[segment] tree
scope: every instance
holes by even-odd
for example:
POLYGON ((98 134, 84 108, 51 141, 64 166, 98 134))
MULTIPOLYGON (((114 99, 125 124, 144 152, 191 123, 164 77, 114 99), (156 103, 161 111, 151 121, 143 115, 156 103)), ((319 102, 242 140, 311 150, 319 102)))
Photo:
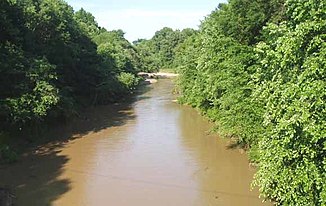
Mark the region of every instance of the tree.
POLYGON ((0 2, 0 24, 1 28, 0 35, 0 81, 0 114, 1 126, 3 130, 20 127, 30 128, 31 124, 36 125, 47 119, 56 118, 73 114, 78 106, 115 101, 135 86, 130 83, 129 75, 124 75, 123 81, 118 80, 121 72, 130 72, 137 84, 137 78, 133 75, 140 69, 142 64, 135 48, 124 38, 121 30, 109 32, 99 27, 93 15, 82 9, 75 14, 71 6, 62 0, 32 0, 13 1, 6 0, 0 2), (102 41, 97 45, 95 40, 102 41), (127 82, 129 87, 124 87, 127 82))
POLYGON ((1 31, 0 54, 0 71, 1 75, 0 82, 0 115, 2 130, 13 124, 21 126, 30 121, 41 120, 46 116, 48 111, 59 102, 58 91, 54 84, 54 80, 56 79, 55 66, 49 63, 46 58, 36 58, 32 56, 27 52, 23 50, 24 46, 24 34, 27 30, 25 27, 24 11, 16 4, 12 2, 2 1, 1 14, 1 27, 5 29, 1 31))
POLYGON ((166 27, 156 32, 154 36, 149 40, 144 40, 135 41, 135 45, 141 56, 144 63, 145 70, 150 71, 157 71, 163 68, 170 68, 174 67, 173 63, 175 58, 176 52, 176 48, 190 36, 196 31, 188 28, 182 31, 176 30, 166 27))
POLYGON ((90 13, 81 8, 79 11, 75 12, 74 17, 74 18, 78 23, 80 27, 85 33, 87 35, 89 35, 89 37, 92 37, 99 34, 101 31, 101 29, 96 21, 94 16, 90 13))
POLYGON ((326 92, 326 75, 326 45, 325 41, 326 21, 326 5, 317 0, 303 1, 295 1, 289 0, 286 2, 288 21, 278 25, 272 24, 268 26, 267 31, 269 39, 257 47, 261 62, 260 69, 257 73, 257 97, 266 100, 266 109, 264 120, 266 126, 270 128, 263 134, 259 150, 260 159, 259 168, 256 178, 256 184, 260 186, 262 193, 267 197, 275 200, 281 205, 326 205, 326 152, 325 148, 326 138, 326 112, 325 108, 326 92))

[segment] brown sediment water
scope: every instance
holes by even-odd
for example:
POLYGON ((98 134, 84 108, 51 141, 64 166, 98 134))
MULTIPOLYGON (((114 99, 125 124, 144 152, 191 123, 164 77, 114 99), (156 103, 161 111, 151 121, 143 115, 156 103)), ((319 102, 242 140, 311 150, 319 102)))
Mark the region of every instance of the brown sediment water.
POLYGON ((86 112, 82 120, 75 122, 69 123, 64 127, 57 128, 56 135, 61 135, 60 140, 49 143, 27 154, 16 164, 0 168, 0 184, 11 188, 15 194, 15 203, 19 206, 84 206, 213 206, 217 205, 226 206, 241 206, 270 205, 269 203, 262 203, 257 190, 250 191, 250 186, 255 170, 249 166, 246 154, 234 149, 229 149, 229 140, 224 140, 209 132, 211 125, 195 110, 189 107, 179 105, 173 101, 175 97, 171 94, 173 83, 170 79, 164 79, 155 84, 149 85, 136 98, 134 102, 125 104, 96 107, 86 112))

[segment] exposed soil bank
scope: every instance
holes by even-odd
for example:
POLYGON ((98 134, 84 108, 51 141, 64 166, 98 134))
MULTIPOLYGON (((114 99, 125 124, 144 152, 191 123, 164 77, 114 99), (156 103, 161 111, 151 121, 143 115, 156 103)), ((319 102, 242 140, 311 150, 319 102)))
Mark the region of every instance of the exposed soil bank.
POLYGON ((139 73, 138 74, 138 75, 143 77, 145 78, 156 79, 160 79, 171 78, 176 77, 180 74, 170 73, 165 72, 149 73, 141 72, 139 73))
POLYGON ((150 84, 157 83, 158 81, 158 79, 162 79, 173 78, 177 77, 179 74, 165 72, 149 73, 144 72, 141 72, 137 74, 145 79, 143 84, 150 84))

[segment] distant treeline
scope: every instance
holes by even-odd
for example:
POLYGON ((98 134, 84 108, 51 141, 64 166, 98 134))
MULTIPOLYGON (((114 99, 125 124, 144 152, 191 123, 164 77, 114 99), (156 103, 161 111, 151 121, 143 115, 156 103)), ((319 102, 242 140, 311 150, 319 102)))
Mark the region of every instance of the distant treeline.
POLYGON ((180 102, 196 107, 216 123, 218 132, 223 135, 236 138, 239 144, 248 147, 250 159, 258 164, 258 170, 253 184, 259 186, 261 194, 266 198, 274 201, 279 205, 326 205, 326 3, 322 0, 229 0, 227 4, 221 4, 201 23, 199 31, 187 32, 186 38, 179 41, 181 32, 166 28, 158 32, 153 39, 140 42, 137 47, 147 48, 147 61, 152 62, 159 68, 174 67, 180 74, 178 89, 181 95, 180 102))
POLYGON ((258 170, 254 182, 260 189, 261 194, 266 198, 274 201, 279 205, 326 205, 326 3, 322 0, 231 0, 227 3, 221 4, 202 22, 198 31, 192 29, 176 30, 165 28, 159 31, 149 40, 139 40, 131 44, 124 38, 123 30, 108 31, 100 27, 91 14, 82 9, 76 12, 62 0, 1 0, 0 5, 0 158, 1 160, 1 136, 11 131, 29 130, 46 121, 64 118, 75 115, 80 107, 117 101, 131 91, 137 84, 139 80, 135 75, 138 71, 156 71, 162 68, 174 69, 181 74, 177 86, 181 95, 180 102, 197 108, 216 123, 218 132, 223 135, 236 138, 239 144, 248 147, 250 159, 258 164, 258 170))
POLYGON ((196 30, 189 28, 181 30, 183 31, 178 30, 174 30, 165 26, 164 28, 156 32, 152 38, 148 40, 144 39, 140 39, 133 42, 137 49, 142 59, 144 67, 143 70, 151 72, 152 71, 157 71, 161 69, 173 69, 179 66, 175 64, 175 60, 178 46, 182 44, 184 41, 197 32, 196 30))

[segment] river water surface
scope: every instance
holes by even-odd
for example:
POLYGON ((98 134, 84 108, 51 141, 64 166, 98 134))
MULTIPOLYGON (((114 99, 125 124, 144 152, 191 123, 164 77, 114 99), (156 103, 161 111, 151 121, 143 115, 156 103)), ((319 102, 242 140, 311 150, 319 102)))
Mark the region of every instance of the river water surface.
POLYGON ((67 123, 68 126, 57 128, 56 135, 62 135, 62 141, 52 142, 27 154, 17 164, 0 168, 0 183, 11 188, 16 195, 15 201, 17 206, 44 206, 48 205, 63 206, 211 206, 217 205, 226 206, 247 206, 264 205, 258 197, 258 190, 250 191, 250 186, 255 170, 249 166, 247 156, 236 149, 229 149, 227 140, 220 139, 215 135, 208 133, 211 125, 193 109, 186 106, 179 105, 173 101, 175 97, 171 94, 173 84, 171 80, 160 80, 157 84, 148 85, 133 103, 98 107, 89 110, 79 123, 67 123))

